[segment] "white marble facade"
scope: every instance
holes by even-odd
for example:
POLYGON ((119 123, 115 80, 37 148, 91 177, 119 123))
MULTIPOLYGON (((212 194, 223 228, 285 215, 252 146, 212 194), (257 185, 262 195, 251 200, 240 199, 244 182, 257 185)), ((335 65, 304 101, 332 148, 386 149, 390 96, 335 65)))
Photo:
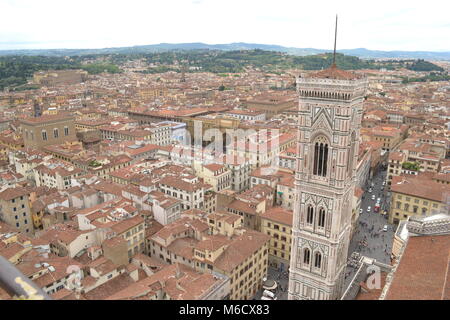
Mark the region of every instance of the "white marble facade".
POLYGON ((352 201, 356 180, 356 171, 361 121, 363 111, 362 107, 368 80, 362 76, 332 67, 305 77, 297 77, 297 90, 299 94, 299 121, 297 158, 295 179, 296 193, 294 211, 291 260, 290 264, 288 297, 290 300, 305 299, 327 300, 340 298, 343 292, 343 288, 351 224, 352 201))

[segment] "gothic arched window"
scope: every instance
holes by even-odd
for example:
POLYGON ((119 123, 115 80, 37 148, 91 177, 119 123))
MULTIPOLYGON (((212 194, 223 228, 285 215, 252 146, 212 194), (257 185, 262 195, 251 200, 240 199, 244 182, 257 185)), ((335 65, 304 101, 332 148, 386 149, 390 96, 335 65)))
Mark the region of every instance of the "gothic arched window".
POLYGON ((324 208, 320 208, 319 212, 318 221, 318 226, 323 228, 324 226, 325 228, 325 210, 324 208))
POLYGON ((329 147, 328 148, 328 143, 324 137, 319 137, 321 138, 317 139, 314 145, 314 153, 313 170, 313 174, 316 175, 325 177, 327 174, 328 151, 329 147))
POLYGON ((306 220, 308 224, 313 224, 314 218, 314 209, 310 204, 307 208, 307 218, 306 220))
POLYGON ((314 267, 319 268, 321 268, 321 258, 322 260, 321 254, 320 252, 316 252, 315 254, 314 267))
POLYGON ((310 263, 310 250, 307 248, 305 248, 304 251, 303 260, 304 264, 305 264, 309 265, 310 263))

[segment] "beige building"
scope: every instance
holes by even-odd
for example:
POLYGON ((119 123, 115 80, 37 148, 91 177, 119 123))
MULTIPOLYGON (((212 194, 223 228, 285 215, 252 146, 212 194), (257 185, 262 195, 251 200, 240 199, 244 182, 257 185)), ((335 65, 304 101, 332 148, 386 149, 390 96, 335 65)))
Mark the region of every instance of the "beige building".
POLYGON ((77 140, 74 122, 75 118, 69 115, 59 114, 57 115, 46 115, 39 117, 20 120, 25 147, 29 147, 37 149, 40 149, 45 146, 52 145, 62 144, 66 142, 72 142, 77 140))
POLYGON ((33 221, 31 212, 29 199, 30 193, 28 189, 21 187, 15 188, 9 188, 1 192, 0 193, 0 219, 9 225, 16 228, 22 232, 28 234, 32 234, 34 230, 33 221))
POLYGON ((410 176, 412 175, 393 177, 391 187, 392 196, 391 205, 389 212, 389 222, 397 224, 401 221, 407 219, 411 216, 420 217, 426 217, 440 213, 444 213, 448 212, 449 190, 448 185, 439 182, 435 180, 427 174, 420 174, 417 176, 410 176))
POLYGON ((83 82, 87 79, 88 73, 83 70, 51 70, 47 71, 34 72, 33 79, 35 83, 47 86, 64 85, 75 84, 83 82))
POLYGON ((291 241, 292 229, 293 211, 285 209, 281 207, 274 207, 261 214, 261 232, 270 236, 271 238, 269 252, 269 266, 282 271, 287 271, 289 267, 291 251, 291 241))
POLYGON ((126 240, 127 244, 127 248, 128 256, 131 260, 131 257, 139 253, 143 253, 145 250, 145 239, 144 241, 145 231, 144 227, 145 223, 143 218, 139 216, 135 216, 135 217, 121 221, 111 227, 111 228, 115 233, 118 237, 121 237, 126 240))
POLYGON ((224 165, 218 164, 207 164, 203 165, 196 162, 194 165, 198 177, 203 179, 205 183, 211 185, 213 190, 216 192, 227 189, 230 189, 231 185, 232 175, 231 171, 227 169, 224 165))

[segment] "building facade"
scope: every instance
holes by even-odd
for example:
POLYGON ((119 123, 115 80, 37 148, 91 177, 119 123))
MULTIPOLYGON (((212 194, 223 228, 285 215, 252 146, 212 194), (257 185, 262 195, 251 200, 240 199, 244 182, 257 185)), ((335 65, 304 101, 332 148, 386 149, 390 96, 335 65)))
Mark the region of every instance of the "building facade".
POLYGON ((333 300, 341 298, 343 292, 344 280, 351 227, 352 202, 356 180, 356 170, 362 114, 362 106, 367 85, 367 80, 364 76, 337 69, 334 64, 332 67, 297 79, 297 90, 300 96, 299 109, 299 123, 296 172, 295 176, 296 194, 294 212, 288 296, 290 300, 305 299, 333 300))
POLYGON ((402 220, 406 220, 410 217, 420 217, 422 218, 441 213, 447 213, 449 209, 448 205, 450 194, 448 186, 439 182, 434 179, 424 175, 406 175, 393 178, 391 188, 392 195, 391 205, 389 211, 389 222, 395 224, 399 224, 402 220))
POLYGON ((20 120, 23 134, 24 144, 25 147, 30 148, 40 149, 45 146, 52 145, 62 144, 66 142, 72 142, 77 140, 74 122, 75 118, 72 116, 59 114, 57 115, 46 115, 39 117, 20 120))
POLYGON ((291 250, 291 242, 292 226, 293 212, 281 207, 274 207, 271 208, 261 215, 261 232, 270 236, 271 237, 268 262, 270 266, 284 272, 289 266, 291 250))
POLYGON ((8 225, 16 228, 25 234, 30 235, 33 233, 34 229, 29 199, 30 192, 25 188, 19 187, 17 188, 9 188, 1 192, 0 193, 0 221, 4 221, 8 225))

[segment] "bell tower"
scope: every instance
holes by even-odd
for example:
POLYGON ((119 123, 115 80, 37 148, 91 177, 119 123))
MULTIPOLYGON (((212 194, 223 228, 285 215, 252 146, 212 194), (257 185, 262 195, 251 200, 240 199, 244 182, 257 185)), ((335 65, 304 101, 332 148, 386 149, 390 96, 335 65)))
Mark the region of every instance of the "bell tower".
POLYGON ((288 296, 289 300, 300 299, 327 300, 340 298, 343 292, 344 279, 350 235, 352 207, 355 184, 361 120, 363 111, 362 107, 368 79, 361 75, 338 69, 335 62, 335 48, 332 67, 297 79, 296 83, 299 96, 297 150, 295 181, 296 191, 293 224, 288 296))

